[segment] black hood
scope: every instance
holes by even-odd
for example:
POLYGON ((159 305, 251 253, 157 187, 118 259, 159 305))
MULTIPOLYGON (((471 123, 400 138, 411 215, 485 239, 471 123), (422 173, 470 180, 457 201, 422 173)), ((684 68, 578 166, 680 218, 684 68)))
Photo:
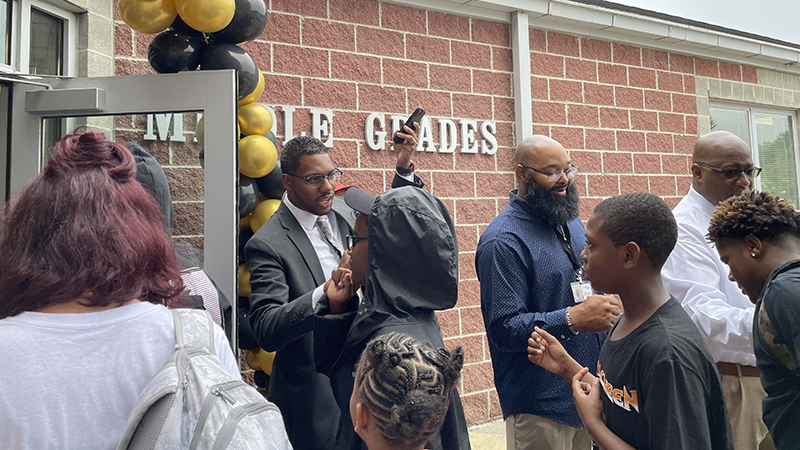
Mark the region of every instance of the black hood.
POLYGON ((156 201, 162 214, 162 219, 166 232, 171 235, 172 228, 172 221, 173 213, 171 195, 168 180, 163 169, 154 157, 139 145, 133 142, 128 142, 123 145, 131 152, 136 163, 137 169, 136 178, 140 183, 153 197, 156 201))
POLYGON ((376 312, 389 313, 397 317, 405 316, 424 311, 449 309, 456 304, 458 283, 458 250, 453 221, 445 205, 437 198, 424 190, 411 186, 389 190, 375 197, 369 208, 368 234, 369 258, 365 284, 365 297, 369 299, 376 312))

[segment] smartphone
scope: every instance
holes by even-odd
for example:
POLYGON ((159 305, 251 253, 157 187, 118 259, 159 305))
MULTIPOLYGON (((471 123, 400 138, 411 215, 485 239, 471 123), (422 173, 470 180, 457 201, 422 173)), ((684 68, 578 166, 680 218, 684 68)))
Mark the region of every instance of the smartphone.
MULTIPOLYGON (((419 123, 425 114, 425 110, 421 107, 417 107, 413 113, 409 117, 402 128, 398 131, 405 133, 405 125, 413 129, 413 123, 415 122, 419 123)), ((392 142, 400 144, 405 143, 405 139, 396 135, 395 135, 392 142)))

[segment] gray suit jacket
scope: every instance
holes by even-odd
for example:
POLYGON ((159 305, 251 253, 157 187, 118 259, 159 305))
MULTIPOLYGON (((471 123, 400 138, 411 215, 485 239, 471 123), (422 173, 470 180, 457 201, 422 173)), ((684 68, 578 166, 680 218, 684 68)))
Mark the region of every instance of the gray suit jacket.
MULTIPOLYGON (((252 328, 262 348, 267 351, 277 351, 269 381, 268 396, 281 410, 290 439, 295 449, 333 449, 339 418, 339 409, 334 399, 328 377, 316 371, 312 340, 313 320, 312 295, 314 289, 325 282, 326 278, 315 251, 306 234, 286 205, 282 203, 271 219, 248 241, 245 250, 252 290, 250 297, 252 328)), ((334 197, 333 208, 342 234, 350 234, 356 215, 340 198, 334 197)))
MULTIPOLYGON (((290 440, 295 449, 334 449, 340 414, 339 408, 334 399, 329 378, 316 370, 313 341, 314 315, 311 298, 314 289, 325 282, 326 278, 313 247, 304 231, 287 207, 282 203, 270 220, 258 230, 245 246, 245 254, 250 275, 251 293, 250 298, 250 323, 261 348, 267 351, 277 351, 269 381, 268 396, 281 410, 290 440)), ((341 198, 333 196, 333 208, 341 234, 350 234, 355 221, 355 212, 347 206, 341 198)), ((422 187, 423 183, 417 176, 413 184, 396 175, 392 187, 411 185, 422 187)))

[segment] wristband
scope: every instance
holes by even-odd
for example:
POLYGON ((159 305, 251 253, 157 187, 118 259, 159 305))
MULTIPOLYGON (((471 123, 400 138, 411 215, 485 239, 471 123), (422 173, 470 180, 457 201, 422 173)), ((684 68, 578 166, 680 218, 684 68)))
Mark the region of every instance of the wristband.
POLYGON ((566 308, 565 313, 565 320, 569 330, 574 334, 572 335, 577 335, 579 331, 575 331, 571 320, 570 312, 571 306, 566 308))
POLYGON ((413 173, 414 171, 414 163, 412 162, 410 167, 408 168, 402 168, 401 166, 397 165, 396 166, 396 170, 398 174, 403 175, 409 175, 413 173))

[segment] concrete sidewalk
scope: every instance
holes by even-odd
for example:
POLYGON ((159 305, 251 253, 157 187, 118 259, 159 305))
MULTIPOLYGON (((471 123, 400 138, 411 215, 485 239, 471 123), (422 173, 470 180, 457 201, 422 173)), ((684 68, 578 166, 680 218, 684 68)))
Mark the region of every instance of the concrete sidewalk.
POLYGON ((485 424, 479 425, 469 430, 470 442, 472 450, 506 450, 505 429, 504 421, 500 421, 492 422, 485 424))

